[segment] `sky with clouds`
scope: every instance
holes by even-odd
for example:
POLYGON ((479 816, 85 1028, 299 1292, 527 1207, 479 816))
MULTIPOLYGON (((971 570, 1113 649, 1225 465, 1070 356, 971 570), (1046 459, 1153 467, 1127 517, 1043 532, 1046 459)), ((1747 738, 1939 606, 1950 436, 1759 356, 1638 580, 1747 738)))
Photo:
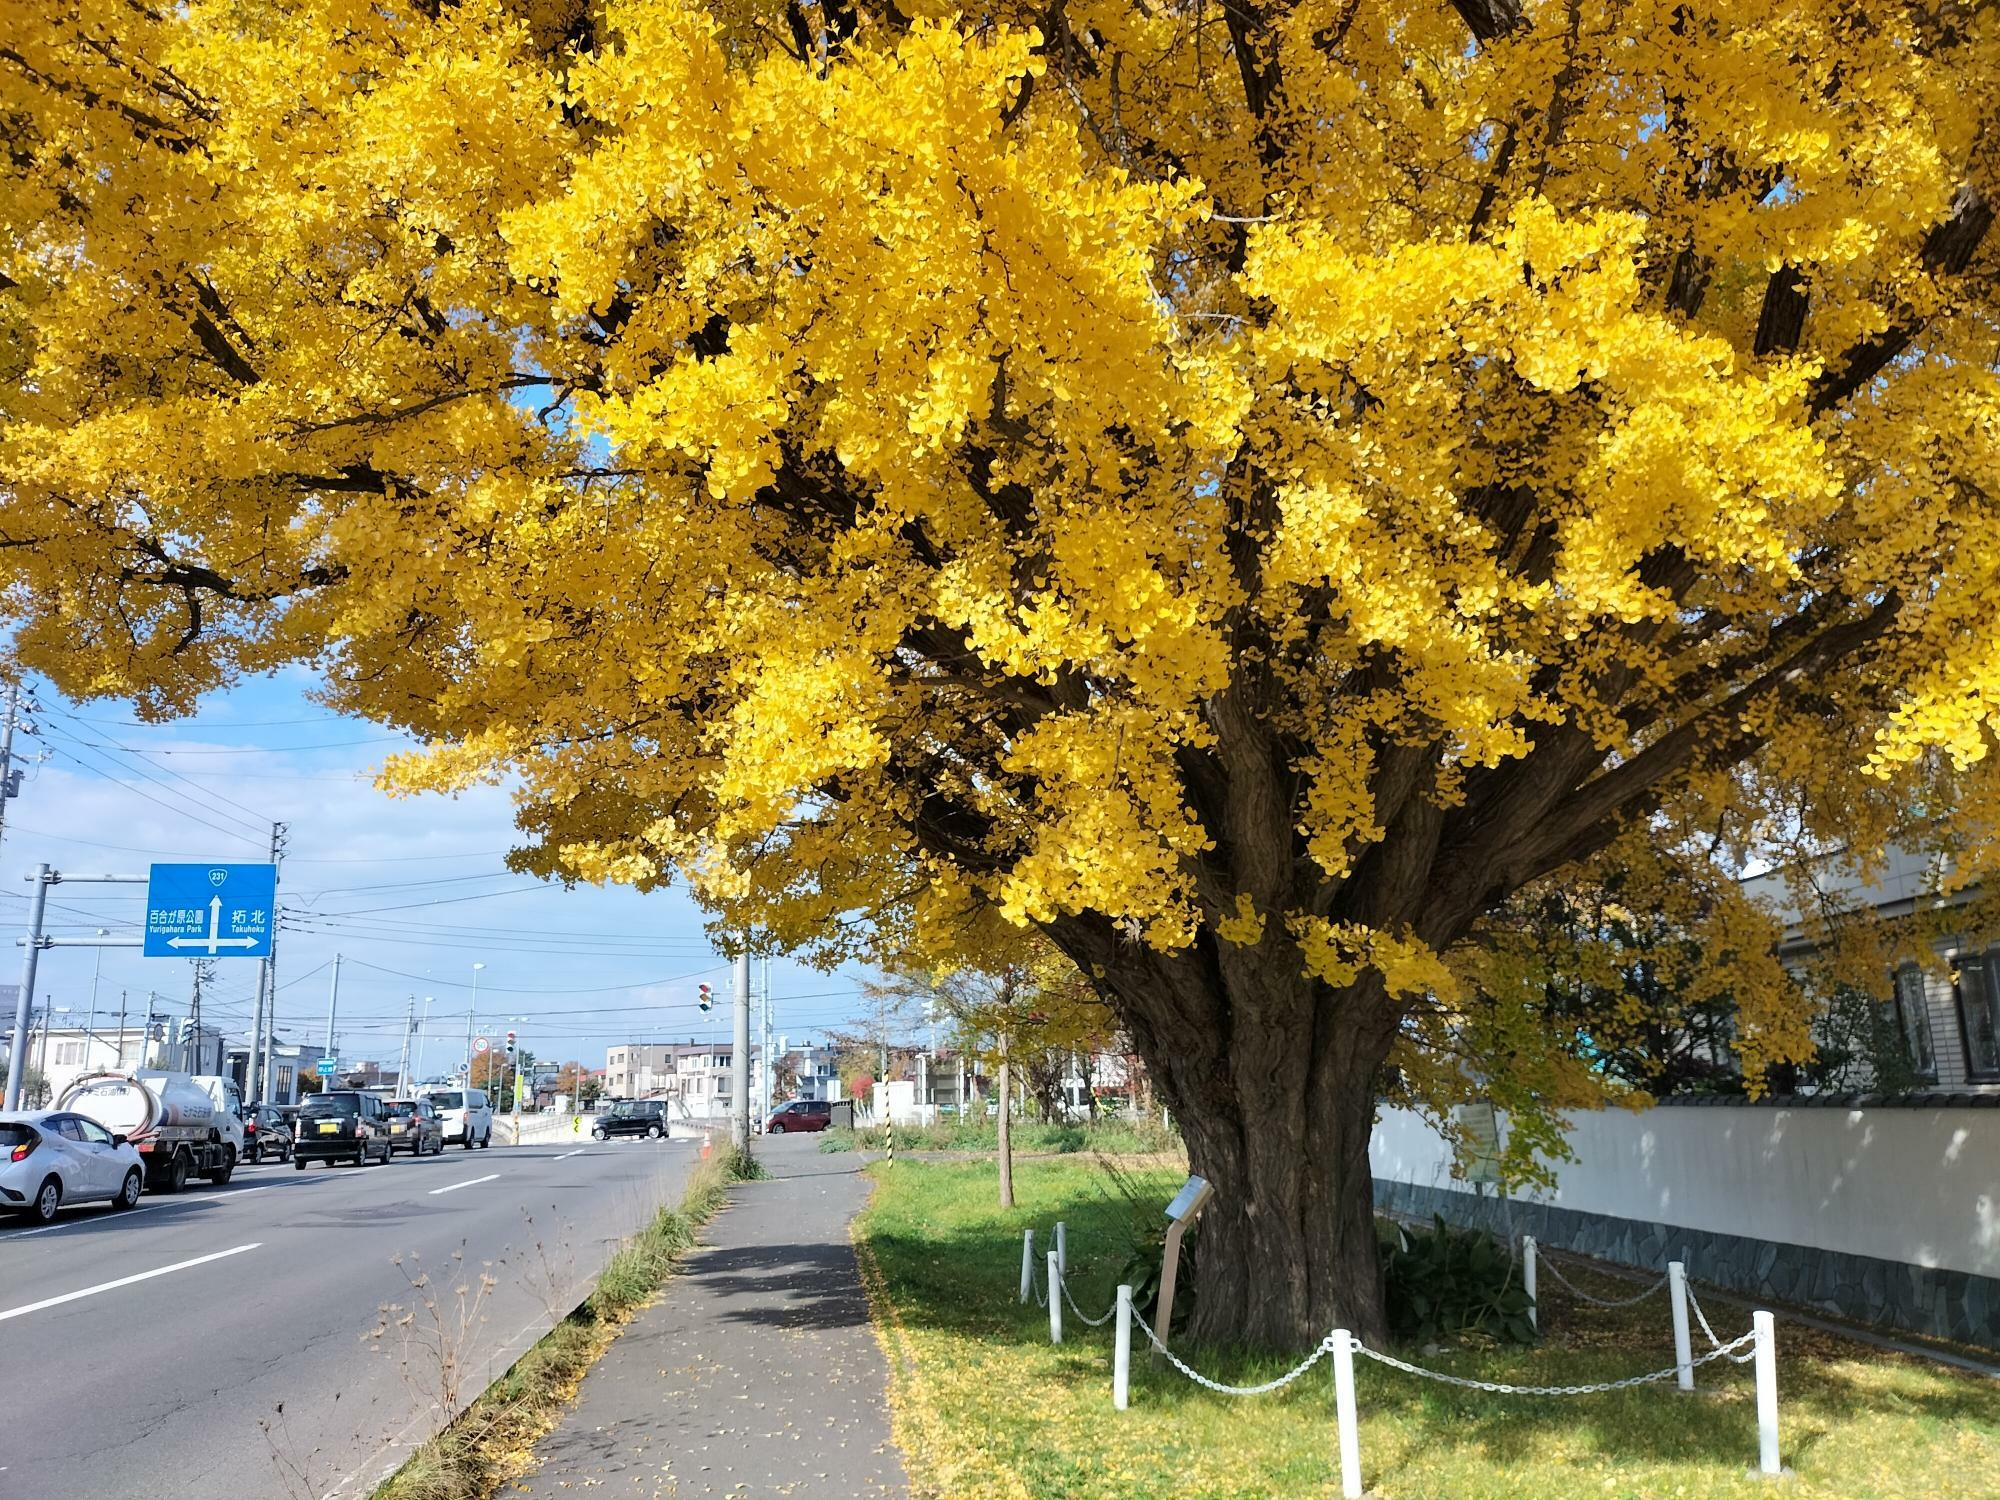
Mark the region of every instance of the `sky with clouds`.
MULTIPOLYGON (((372 769, 406 741, 364 721, 336 716, 310 700, 310 677, 294 672, 211 697, 196 716, 165 726, 144 725, 121 703, 70 704, 45 683, 31 683, 38 710, 22 716, 35 730, 16 736, 14 763, 27 769, 20 797, 7 802, 0 856, 0 925, 25 932, 30 871, 41 861, 69 874, 143 873, 150 862, 255 861, 266 856, 273 819, 287 824, 281 879, 276 1018, 280 1040, 324 1041, 334 954, 342 956, 335 1031, 342 1058, 396 1061, 412 1001, 420 1031, 412 1052, 431 1076, 464 1057, 469 1010, 476 1033, 498 1042, 511 1025, 537 1057, 604 1065, 606 1047, 624 1041, 727 1040, 733 979, 727 961, 710 946, 698 908, 678 890, 642 895, 625 888, 563 887, 506 872, 503 856, 516 837, 504 788, 481 788, 456 797, 389 798, 372 787, 372 769), (705 979, 716 990, 714 1011, 700 1014, 696 986, 705 979)), ((137 1018, 151 1005, 178 1018, 187 1012, 192 966, 125 948, 55 948, 40 955, 36 1003, 70 1008, 55 1024, 84 1024, 94 1003, 100 1026, 114 1025, 122 1001, 137 1018)), ((774 1030, 796 1045, 857 1013, 857 970, 826 974, 779 957, 769 965, 774 1030)), ((62 883, 51 889, 46 930, 67 937, 136 933, 144 912, 144 886, 62 883)), ((204 1019, 247 1037, 257 988, 255 961, 222 959, 203 1001, 204 1019)), ((10 943, 0 976, 16 979, 21 948, 10 943)))

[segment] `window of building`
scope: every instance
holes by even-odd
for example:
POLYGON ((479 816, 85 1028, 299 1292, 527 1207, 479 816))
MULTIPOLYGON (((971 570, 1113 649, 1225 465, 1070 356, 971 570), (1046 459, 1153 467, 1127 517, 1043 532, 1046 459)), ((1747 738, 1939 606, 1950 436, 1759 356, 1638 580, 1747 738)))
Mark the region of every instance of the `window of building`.
POLYGON ((1907 964, 1897 971, 1892 1002, 1895 1023, 1902 1038, 1906 1056, 1913 1070, 1922 1078, 1935 1080, 1937 1073, 1934 1049, 1932 1045, 1923 973, 1915 964, 1907 964))
POLYGON ((1962 960, 1954 981, 1954 997, 1969 1077, 1983 1081, 2000 1081, 2000 949, 1962 960))

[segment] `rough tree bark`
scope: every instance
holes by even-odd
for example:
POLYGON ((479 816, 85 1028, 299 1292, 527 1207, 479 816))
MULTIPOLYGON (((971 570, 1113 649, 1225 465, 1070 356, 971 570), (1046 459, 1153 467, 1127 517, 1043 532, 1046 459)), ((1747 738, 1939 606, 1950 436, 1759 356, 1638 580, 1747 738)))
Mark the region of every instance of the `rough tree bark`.
POLYGON ((1337 991, 1305 975, 1297 949, 1279 932, 1254 949, 1229 950, 1207 938, 1181 953, 1164 954, 1120 942, 1111 930, 1080 921, 1060 923, 1050 935, 1102 984, 1187 1143, 1191 1169, 1217 1188, 1201 1219, 1191 1334, 1196 1341, 1286 1348, 1313 1342, 1338 1325, 1379 1341, 1387 1332, 1373 1221, 1373 1188, 1368 1151, 1381 1068, 1395 1035, 1398 1007, 1369 979, 1337 991))

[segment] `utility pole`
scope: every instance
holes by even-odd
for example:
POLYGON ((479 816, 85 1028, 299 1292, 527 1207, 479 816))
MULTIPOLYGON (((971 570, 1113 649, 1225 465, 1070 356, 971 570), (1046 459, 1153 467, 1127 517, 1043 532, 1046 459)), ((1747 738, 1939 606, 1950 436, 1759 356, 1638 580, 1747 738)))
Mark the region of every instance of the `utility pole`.
POLYGON ((7 801, 19 795, 23 773, 13 767, 13 743, 19 712, 20 692, 18 684, 10 684, 7 691, 4 723, 0 723, 0 837, 4 837, 4 823, 7 801))
POLYGON ((733 1111, 732 1140, 737 1149, 747 1153, 750 1146, 750 1086, 749 1063, 750 1033, 750 964, 747 932, 741 936, 744 946, 735 960, 735 993, 732 1068, 733 1111))
POLYGON ((193 975, 191 996, 190 1031, 184 1050, 184 1068, 190 1072, 204 1071, 195 1066, 203 1054, 201 1001, 204 982, 213 978, 213 963, 208 960, 195 960, 190 963, 193 975))
MULTIPOLYGON (((259 963, 257 992, 247 1077, 247 1098, 252 1102, 271 1103, 272 1053, 275 1024, 275 954, 278 926, 274 891, 274 909, 272 913, 270 951, 259 963)), ((274 821, 271 830, 270 857, 274 868, 279 867, 287 825, 274 821)))
POLYGON ((123 1069, 125 1065, 124 1040, 127 1018, 128 991, 121 987, 119 1012, 117 1052, 113 1066, 117 1069, 123 1069))
MULTIPOLYGON (((31 897, 29 929, 15 1011, 14 1026, 2 1107, 8 1110, 19 1110, 28 1043, 28 1025, 42 941, 48 889, 53 882, 53 871, 43 862, 31 878, 34 887, 31 897)), ((0 808, 4 808, 4 799, 0 799, 0 808)))
POLYGON ((330 1058, 337 1058, 335 1047, 335 1030, 341 956, 337 951, 333 958, 329 997, 329 1005, 327 1021, 326 1056, 330 1058))
MULTIPOLYGON (((90 995, 89 1012, 84 1034, 84 1055, 86 1068, 95 1039, 95 1015, 100 984, 103 947, 99 946, 96 951, 90 995)), ((95 935, 101 939, 110 935, 109 929, 98 928, 95 935)))
POLYGON ((773 1108, 774 1078, 775 1064, 772 1054, 772 1027, 770 997, 770 959, 766 956, 760 959, 760 986, 761 1012, 759 1032, 761 1065, 759 1075, 761 1084, 760 1095, 760 1119, 768 1119, 773 1108))
POLYGON ((410 1038, 415 1026, 415 998, 411 994, 406 1005, 406 1020, 397 1075, 397 1095, 403 1097, 412 1097, 409 1084, 410 1038))
POLYGON ((480 973, 486 965, 482 962, 473 962, 472 969, 471 998, 468 1008, 466 1032, 464 1087, 473 1088, 473 1053, 474 1025, 480 973))

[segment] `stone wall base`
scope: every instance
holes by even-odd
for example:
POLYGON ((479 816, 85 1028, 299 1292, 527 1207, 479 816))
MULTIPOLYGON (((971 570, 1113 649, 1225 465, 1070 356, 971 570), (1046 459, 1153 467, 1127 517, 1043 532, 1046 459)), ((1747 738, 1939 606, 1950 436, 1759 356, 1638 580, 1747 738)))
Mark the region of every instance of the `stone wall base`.
POLYGON ((1921 1334, 2000 1351, 2000 1279, 1749 1237, 1646 1222, 1477 1193, 1469 1189, 1376 1180, 1375 1203, 1384 1212, 1423 1219, 1439 1214, 1449 1223, 1486 1229, 1497 1236, 1532 1235, 1538 1243, 1640 1270, 1663 1273, 1670 1259, 1682 1259, 1691 1278, 1752 1298, 1767 1298, 1888 1330, 1921 1334))

